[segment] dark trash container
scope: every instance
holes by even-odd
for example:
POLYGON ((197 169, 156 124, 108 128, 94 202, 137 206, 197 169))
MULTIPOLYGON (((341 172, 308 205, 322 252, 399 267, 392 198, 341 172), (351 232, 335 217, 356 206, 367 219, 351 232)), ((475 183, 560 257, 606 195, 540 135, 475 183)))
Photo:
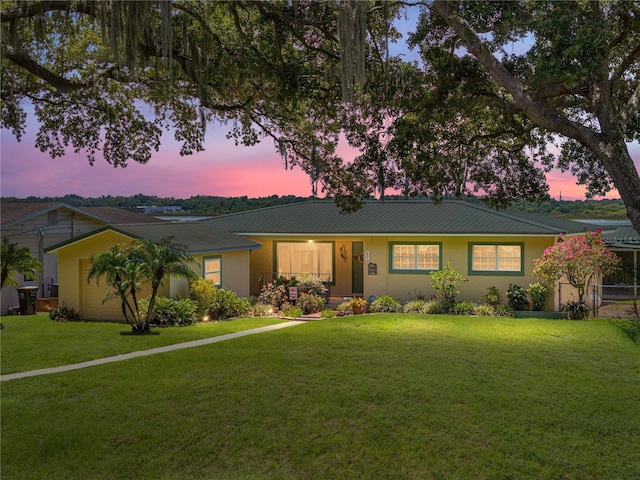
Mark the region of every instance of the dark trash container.
POLYGON ((19 299, 20 310, 23 315, 34 315, 36 312, 36 303, 38 288, 37 286, 26 286, 17 288, 19 299))

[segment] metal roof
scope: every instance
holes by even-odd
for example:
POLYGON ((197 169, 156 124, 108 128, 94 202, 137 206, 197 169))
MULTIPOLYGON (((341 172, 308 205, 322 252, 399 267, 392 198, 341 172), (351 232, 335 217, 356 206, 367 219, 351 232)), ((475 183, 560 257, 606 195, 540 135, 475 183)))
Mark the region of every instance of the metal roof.
POLYGON ((640 249, 640 236, 630 224, 616 228, 613 232, 606 233, 603 235, 605 244, 610 247, 615 248, 621 248, 640 249))
POLYGON ((106 231, 113 231, 137 239, 144 239, 157 242, 170 238, 172 243, 184 246, 187 252, 191 254, 218 253, 229 251, 251 250, 261 248, 261 244, 205 223, 196 221, 197 222, 166 222, 150 224, 131 224, 109 225, 70 240, 49 247, 45 251, 50 253, 72 244, 106 231))
POLYGON ((327 235, 365 234, 470 235, 535 235, 552 236, 560 233, 573 234, 596 229, 593 225, 539 215, 492 209, 484 205, 455 200, 446 200, 438 204, 428 200, 412 200, 366 201, 361 209, 352 214, 343 214, 332 200, 313 200, 305 202, 265 208, 215 217, 204 221, 210 225, 242 235, 308 234, 327 235))
POLYGON ((60 202, 45 202, 39 203, 17 202, 2 202, 0 205, 2 227, 9 227, 58 209, 65 209, 89 217, 106 224, 147 223, 157 223, 163 221, 156 218, 125 210, 113 207, 76 207, 60 202))

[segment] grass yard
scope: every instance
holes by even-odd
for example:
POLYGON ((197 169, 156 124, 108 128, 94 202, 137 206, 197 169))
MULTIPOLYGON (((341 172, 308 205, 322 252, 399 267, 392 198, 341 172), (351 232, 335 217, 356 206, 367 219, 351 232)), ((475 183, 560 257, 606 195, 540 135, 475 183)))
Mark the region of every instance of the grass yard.
POLYGON ((277 318, 257 317, 223 322, 203 323, 186 328, 171 327, 165 328, 151 328, 160 335, 137 336, 133 335, 120 335, 120 332, 130 332, 131 328, 127 324, 71 322, 61 323, 51 321, 46 313, 29 316, 6 316, 1 318, 5 328, 1 331, 0 338, 2 342, 0 373, 5 374, 78 363, 105 357, 216 336, 283 322, 277 318))
MULTIPOLYGON (((2 478, 67 479, 376 479, 640 479, 640 349, 607 320, 573 321, 390 314, 355 316, 325 320, 215 344, 70 372, 2 383, 2 478)), ((65 341, 62 345, 92 351, 119 334, 105 331, 85 335, 77 331, 78 345, 65 341)), ((5 334, 16 335, 10 328, 1 331, 3 365, 21 343, 19 337, 5 344, 5 334)), ((44 343, 51 332, 40 337, 44 343)))

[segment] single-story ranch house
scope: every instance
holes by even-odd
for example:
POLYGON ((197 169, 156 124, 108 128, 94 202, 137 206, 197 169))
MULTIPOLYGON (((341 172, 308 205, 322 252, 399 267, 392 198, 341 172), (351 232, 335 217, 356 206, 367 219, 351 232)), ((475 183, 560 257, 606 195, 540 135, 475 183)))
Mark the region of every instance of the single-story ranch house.
MULTIPOLYGON (((258 295, 262 285, 277 277, 311 273, 330 283, 330 297, 391 295, 405 301, 420 295, 429 298, 435 294, 428 275, 448 263, 468 279, 460 288, 459 300, 479 301, 489 287, 495 286, 504 294, 511 283, 526 287, 537 280, 532 275, 535 260, 562 235, 571 236, 597 229, 593 225, 538 215, 491 209, 481 204, 450 200, 436 204, 428 200, 367 201, 361 209, 351 214, 342 214, 332 200, 313 200, 305 202, 224 215, 198 222, 176 222, 154 225, 111 225, 52 247, 46 252, 58 254, 60 273, 60 301, 80 312, 84 319, 110 319, 117 316, 117 305, 102 304, 107 292, 106 286, 87 283, 86 274, 92 254, 108 250, 112 245, 141 238, 157 241, 170 236, 198 258, 199 265, 193 268, 204 277, 215 278, 217 284, 242 296, 258 295)), ((187 294, 185 281, 170 280, 161 294, 173 296, 187 294)), ((557 302, 548 307, 558 307, 557 302)))
POLYGON ((421 294, 429 298, 435 294, 428 274, 448 263, 469 280, 461 285, 459 299, 477 302, 489 287, 495 286, 505 293, 511 283, 526 287, 537 280, 532 275, 535 259, 539 258, 547 247, 555 244, 560 234, 571 236, 597 229, 593 225, 550 217, 516 212, 492 209, 481 204, 448 199, 436 205, 431 200, 411 200, 367 201, 361 209, 351 214, 342 214, 333 201, 325 200, 312 201, 219 216, 206 220, 208 224, 258 242, 264 247, 251 256, 251 295, 258 295, 261 284, 275 277, 310 272, 331 280, 331 295, 335 297, 392 295, 404 301, 421 294))
MULTIPOLYGON (((202 222, 165 222, 145 224, 108 225, 94 231, 53 246, 45 251, 58 255, 59 275, 59 302, 81 314, 82 320, 93 320, 124 321, 118 300, 103 302, 110 290, 103 281, 87 281, 91 255, 106 251, 116 244, 130 245, 134 240, 144 239, 156 242, 169 239, 174 243, 183 246, 197 261, 191 268, 203 277, 213 280, 217 285, 236 292, 239 296, 249 296, 250 270, 250 260, 251 252, 261 248, 260 244, 246 238, 221 230, 202 222)), ((171 277, 165 279, 159 291, 160 295, 172 297, 188 297, 188 284, 186 280, 171 277)), ((150 293, 143 292, 143 297, 150 293)))

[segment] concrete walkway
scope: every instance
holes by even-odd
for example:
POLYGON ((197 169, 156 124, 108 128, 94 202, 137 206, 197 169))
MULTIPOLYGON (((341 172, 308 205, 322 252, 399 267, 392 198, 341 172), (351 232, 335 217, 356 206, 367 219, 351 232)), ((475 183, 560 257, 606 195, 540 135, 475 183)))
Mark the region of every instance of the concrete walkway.
POLYGON ((115 362, 182 349, 212 344, 223 341, 246 336, 280 329, 305 323, 307 323, 303 321, 294 320, 287 322, 263 327, 197 340, 170 345, 103 358, 70 365, 9 374, 4 375, 0 375, 0 381, 6 381, 36 376, 65 372, 115 362))

